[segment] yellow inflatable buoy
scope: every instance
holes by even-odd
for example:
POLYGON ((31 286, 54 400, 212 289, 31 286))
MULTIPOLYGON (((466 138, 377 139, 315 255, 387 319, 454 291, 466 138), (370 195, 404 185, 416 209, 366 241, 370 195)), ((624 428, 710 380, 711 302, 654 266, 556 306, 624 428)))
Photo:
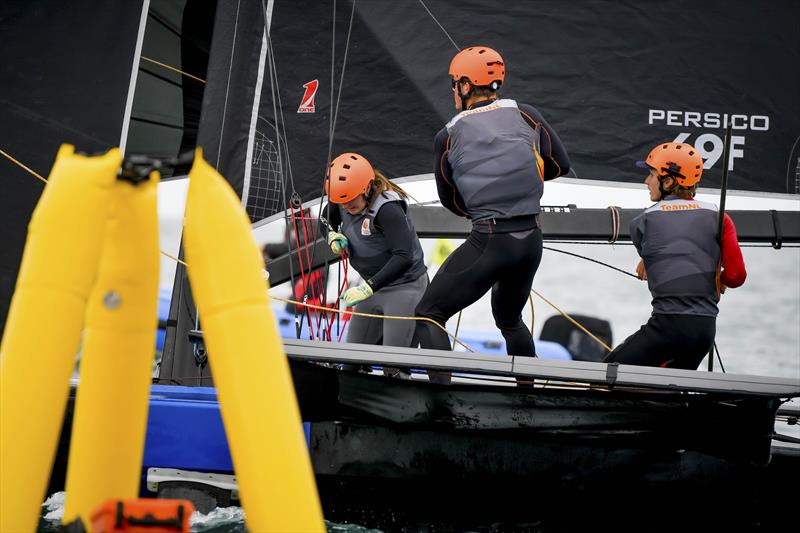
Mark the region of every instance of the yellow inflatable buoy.
POLYGON ((441 238, 436 240, 433 248, 431 252, 431 264, 439 268, 449 256, 456 248, 456 247, 450 239, 443 239, 441 238))
POLYGON ((100 260, 98 277, 89 299, 72 432, 66 484, 66 501, 63 523, 69 524, 78 518, 90 525, 92 512, 107 499, 132 499, 138 497, 156 336, 159 274, 159 242, 157 200, 158 172, 152 172, 147 180, 136 185, 119 179, 115 185, 111 211, 106 227, 104 252, 100 260))
POLYGON ((202 159, 202 152, 198 149, 191 172, 185 219, 184 240, 189 277, 197 305, 217 389, 221 411, 239 487, 248 530, 261 532, 278 531, 324 532, 325 528, 290 371, 264 285, 262 256, 252 236, 250 223, 235 193, 220 175, 202 159))
POLYGON ((84 321, 87 299, 96 278, 112 191, 121 162, 121 155, 117 148, 100 157, 88 157, 75 154, 73 146, 63 145, 59 151, 48 182, 33 214, 29 227, 26 245, 0 349, 0 532, 35 531, 51 470, 69 390, 69 379, 74 367, 84 321))

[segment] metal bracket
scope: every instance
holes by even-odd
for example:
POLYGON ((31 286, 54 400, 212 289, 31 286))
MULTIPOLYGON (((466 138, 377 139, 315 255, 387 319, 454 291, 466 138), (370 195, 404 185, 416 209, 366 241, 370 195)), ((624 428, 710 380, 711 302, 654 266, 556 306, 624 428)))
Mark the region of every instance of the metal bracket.
POLYGON ((163 482, 178 481, 195 483, 212 486, 225 490, 230 490, 232 499, 239 499, 238 486, 235 476, 231 475, 203 472, 164 468, 151 467, 147 469, 146 481, 148 490, 155 493, 158 491, 158 485, 163 482))

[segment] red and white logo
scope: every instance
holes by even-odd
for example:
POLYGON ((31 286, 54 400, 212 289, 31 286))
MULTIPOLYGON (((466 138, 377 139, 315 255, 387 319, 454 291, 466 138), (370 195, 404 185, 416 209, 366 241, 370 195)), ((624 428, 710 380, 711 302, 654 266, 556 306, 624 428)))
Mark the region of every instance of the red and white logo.
POLYGON ((302 98, 297 113, 315 113, 315 105, 314 100, 319 84, 317 79, 316 79, 303 85, 305 92, 302 98))

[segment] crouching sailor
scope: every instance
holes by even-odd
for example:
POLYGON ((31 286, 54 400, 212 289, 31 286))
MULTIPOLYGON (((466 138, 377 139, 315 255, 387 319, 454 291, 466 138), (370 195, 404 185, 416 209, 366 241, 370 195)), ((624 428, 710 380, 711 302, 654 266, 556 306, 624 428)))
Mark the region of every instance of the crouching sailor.
MULTIPOLYGON (((346 290, 341 299, 347 307, 356 306, 355 311, 362 313, 410 317, 428 285, 427 271, 420 242, 407 212, 407 194, 378 171, 363 156, 353 153, 344 153, 332 161, 326 182, 326 191, 333 206, 323 206, 320 218, 327 218, 328 228, 338 229, 329 231, 327 240, 333 253, 340 254, 347 252, 351 264, 365 281, 361 284, 346 290)), ((415 345, 415 321, 386 319, 353 316, 349 323, 347 342, 408 347, 415 345)), ((407 378, 408 374, 397 369, 385 368, 384 374, 407 378)))
POLYGON ((734 224, 728 215, 724 214, 721 246, 717 239, 719 211, 715 205, 694 200, 695 192, 702 175, 703 159, 693 146, 680 143, 664 143, 653 148, 645 161, 636 164, 650 171, 645 181, 652 201, 658 202, 632 221, 630 228, 631 238, 641 258, 636 270, 640 278, 647 280, 652 296, 653 311, 650 320, 607 356, 605 362, 688 369, 696 369, 710 349, 714 341, 720 293, 727 287, 738 287, 745 282, 746 272, 734 224), (717 279, 718 267, 721 263, 721 275, 717 279))
MULTIPOLYGON (((436 136, 434 142, 434 171, 441 204, 457 215, 469 218, 472 222, 472 231, 466 241, 452 253, 437 273, 417 309, 417 315, 429 318, 442 325, 456 313, 478 300, 490 289, 493 316, 506 341, 507 352, 512 355, 535 356, 532 334, 522 321, 521 312, 528 300, 534 277, 540 262, 543 243, 539 222, 540 204, 544 181, 563 175, 569 170, 569 158, 557 135, 534 107, 506 99, 498 99, 498 91, 504 79, 505 65, 499 53, 487 47, 475 46, 461 51, 451 60, 450 71, 455 108, 460 112, 436 136)), ((419 321, 418 334, 422 348, 450 349, 449 339, 444 331, 427 322, 419 321)), ((431 372, 431 381, 449 382, 449 376, 431 372)))

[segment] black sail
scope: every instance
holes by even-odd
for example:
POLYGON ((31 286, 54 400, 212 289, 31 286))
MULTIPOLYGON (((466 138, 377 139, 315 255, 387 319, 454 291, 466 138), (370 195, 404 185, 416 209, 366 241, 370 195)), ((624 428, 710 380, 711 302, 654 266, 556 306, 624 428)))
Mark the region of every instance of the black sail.
MULTIPOLYGON (((255 161, 254 175, 283 173, 288 193, 292 188, 306 200, 319 196, 328 150, 331 105, 337 105, 340 76, 345 69, 332 153, 356 149, 394 176, 432 173, 432 138, 454 112, 447 68, 456 48, 480 43, 498 49, 506 60, 507 77, 501 95, 536 105, 560 135, 572 158, 575 177, 596 180, 640 182, 643 176, 632 164, 658 142, 675 140, 695 144, 707 160, 704 187, 720 186, 723 131, 728 122, 733 128, 730 189, 800 194, 797 175, 800 128, 800 47, 796 29, 800 4, 787 0, 771 2, 610 1, 588 0, 567 4, 551 0, 525 2, 430 0, 423 2, 357 1, 349 43, 347 39, 352 2, 337 2, 333 103, 331 97, 332 2, 275 2, 271 5, 271 37, 275 70, 265 72, 258 113, 257 143, 272 146, 272 159, 255 161), (289 158, 282 150, 280 167, 276 147, 284 145, 284 127, 289 158), (313 106, 309 105, 307 89, 316 82, 313 106)), ((259 206, 250 198, 247 203, 253 220, 271 214, 280 208, 273 195, 259 206)), ((253 178, 248 195, 264 197, 267 187, 253 178)))
MULTIPOLYGON (((58 147, 63 143, 72 143, 82 152, 101 152, 120 145, 133 65, 138 63, 135 53, 143 5, 141 1, 113 3, 91 0, 62 3, 39 0, 17 0, 0 2, 0 66, 0 150, 46 178, 54 161, 58 147)), ((0 229, 3 243, 0 261, 0 328, 4 325, 21 258, 31 215, 45 184, 7 158, 0 156, 0 179, 3 189, 0 202, 0 229)))

